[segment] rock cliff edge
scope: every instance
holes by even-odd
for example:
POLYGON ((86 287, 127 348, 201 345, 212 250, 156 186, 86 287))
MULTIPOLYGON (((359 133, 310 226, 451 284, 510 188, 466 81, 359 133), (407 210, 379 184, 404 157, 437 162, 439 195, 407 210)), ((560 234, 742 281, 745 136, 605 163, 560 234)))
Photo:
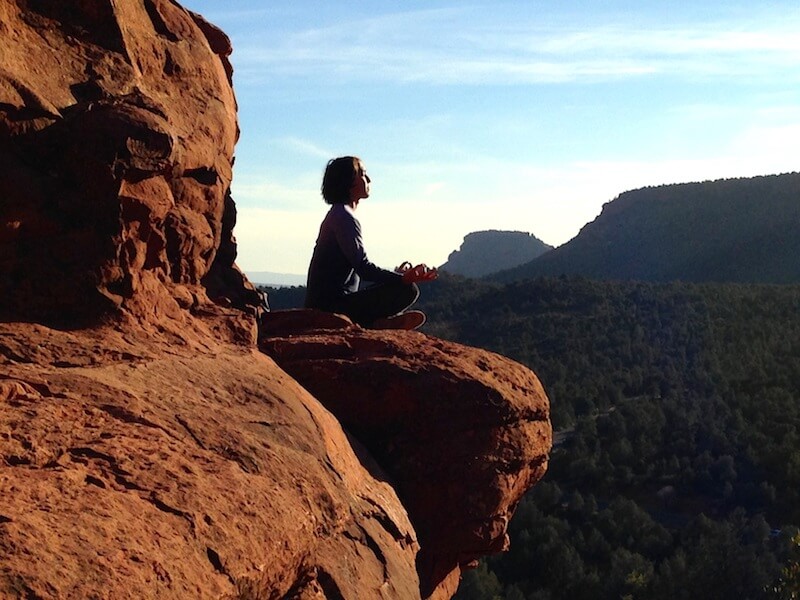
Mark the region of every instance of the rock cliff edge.
POLYGON ((169 0, 74 0, 0 0, 0 357, 0 597, 41 598, 449 598, 456 589, 461 569, 506 546, 506 526, 521 495, 545 473, 551 441, 547 399, 534 373, 506 358, 411 332, 368 332, 339 317, 306 311, 262 314, 257 293, 236 266, 235 205, 229 193, 237 125, 227 36, 205 20, 169 0))

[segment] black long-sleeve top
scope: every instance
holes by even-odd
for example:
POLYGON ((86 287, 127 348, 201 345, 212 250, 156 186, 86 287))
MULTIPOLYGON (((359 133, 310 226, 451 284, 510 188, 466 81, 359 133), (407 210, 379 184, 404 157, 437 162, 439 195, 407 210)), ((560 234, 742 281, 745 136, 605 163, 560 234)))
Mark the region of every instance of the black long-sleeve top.
POLYGON ((333 204, 321 225, 309 268, 305 304, 306 308, 316 308, 330 311, 335 305, 336 300, 343 296, 357 291, 361 280, 379 283, 388 283, 402 281, 402 275, 396 272, 383 269, 369 261, 363 243, 360 224, 349 206, 342 204, 333 204))

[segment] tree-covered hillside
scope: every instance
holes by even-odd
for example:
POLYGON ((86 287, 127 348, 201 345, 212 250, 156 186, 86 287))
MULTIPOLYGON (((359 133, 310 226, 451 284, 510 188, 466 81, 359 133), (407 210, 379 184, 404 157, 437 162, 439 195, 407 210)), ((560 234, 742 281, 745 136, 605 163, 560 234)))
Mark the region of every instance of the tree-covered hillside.
POLYGON ((564 278, 535 280, 502 286, 446 277, 427 288, 423 306, 429 316, 428 333, 497 351, 530 366, 540 377, 551 399, 556 442, 548 475, 523 501, 511 525, 511 552, 489 560, 465 578, 458 598, 754 598, 782 596, 769 590, 779 585, 782 564, 790 560, 800 509, 800 286, 771 286, 614 283, 564 278))
POLYGON ((586 225, 573 240, 522 266, 491 276, 495 280, 508 282, 542 276, 573 274, 599 279, 657 281, 800 283, 800 172, 780 175, 653 187, 626 192, 605 206, 595 221, 586 225))
MULTIPOLYGON (((538 374, 550 398, 556 443, 547 477, 524 498, 510 526, 511 551, 484 561, 478 570, 466 574, 457 598, 469 600, 509 599, 698 598, 792 598, 789 589, 800 590, 800 547, 792 540, 800 523, 800 286, 610 282, 563 277, 502 284, 445 276, 424 286, 419 306, 428 313, 427 333, 496 351, 526 364, 538 374), (794 575, 781 573, 785 566, 795 565, 794 575)), ((273 290, 273 304, 282 307, 298 306, 303 288, 273 290)))

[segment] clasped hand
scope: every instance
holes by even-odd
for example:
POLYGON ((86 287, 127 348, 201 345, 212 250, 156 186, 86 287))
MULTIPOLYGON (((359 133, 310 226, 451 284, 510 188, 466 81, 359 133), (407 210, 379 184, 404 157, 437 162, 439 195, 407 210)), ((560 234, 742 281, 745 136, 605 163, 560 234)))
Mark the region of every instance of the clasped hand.
POLYGON ((402 274, 404 283, 408 284, 418 282, 435 280, 438 276, 438 272, 436 268, 431 268, 424 264, 420 264, 412 267, 411 263, 406 261, 396 268, 397 272, 402 274))

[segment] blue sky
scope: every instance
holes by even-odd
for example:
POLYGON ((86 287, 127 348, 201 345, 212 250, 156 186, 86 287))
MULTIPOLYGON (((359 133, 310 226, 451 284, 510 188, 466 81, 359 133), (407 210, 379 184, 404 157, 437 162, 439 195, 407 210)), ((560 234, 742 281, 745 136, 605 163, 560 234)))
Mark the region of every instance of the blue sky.
POLYGON ((318 229, 327 209, 318 191, 326 160, 349 153, 362 157, 373 181, 371 196, 357 208, 371 260, 390 269, 405 260, 440 265, 469 232, 487 229, 529 231, 552 246, 567 242, 599 214, 602 205, 626 190, 652 185, 800 171, 800 1, 753 2, 575 1, 377 1, 268 3, 254 0, 186 0, 181 4, 203 15, 231 36, 241 135, 237 148, 232 192, 238 208, 239 266, 246 271, 305 273, 318 229))

